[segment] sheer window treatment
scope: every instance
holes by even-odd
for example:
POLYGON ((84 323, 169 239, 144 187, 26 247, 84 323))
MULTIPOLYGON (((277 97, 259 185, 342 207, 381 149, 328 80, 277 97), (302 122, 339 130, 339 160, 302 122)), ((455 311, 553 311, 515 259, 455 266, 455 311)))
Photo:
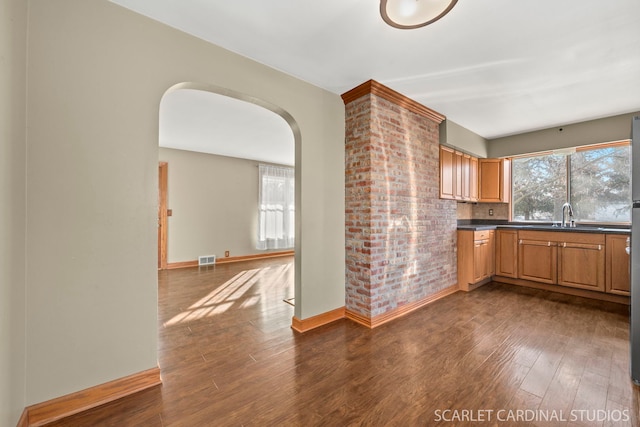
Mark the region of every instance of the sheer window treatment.
POLYGON ((294 186, 295 180, 293 168, 259 164, 259 216, 257 249, 263 250, 270 249, 294 248, 295 228, 295 211, 294 186))

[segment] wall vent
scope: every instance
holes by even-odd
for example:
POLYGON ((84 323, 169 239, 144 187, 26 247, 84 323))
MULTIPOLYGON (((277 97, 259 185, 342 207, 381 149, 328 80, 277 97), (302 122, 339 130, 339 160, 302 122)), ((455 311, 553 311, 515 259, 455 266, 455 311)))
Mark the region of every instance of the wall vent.
POLYGON ((199 256, 198 261, 198 265, 200 266, 213 265, 216 263, 216 256, 214 255, 209 255, 207 256, 199 256))

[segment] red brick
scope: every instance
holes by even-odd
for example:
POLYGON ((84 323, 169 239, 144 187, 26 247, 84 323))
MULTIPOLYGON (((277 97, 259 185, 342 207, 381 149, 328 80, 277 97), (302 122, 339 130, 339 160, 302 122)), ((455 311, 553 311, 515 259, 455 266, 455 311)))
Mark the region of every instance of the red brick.
POLYGON ((456 283, 455 244, 456 216, 456 202, 438 199, 439 189, 439 130, 437 123, 370 93, 346 105, 345 178, 345 211, 347 235, 346 304, 348 309, 367 317, 374 317, 406 304, 417 301, 456 283))

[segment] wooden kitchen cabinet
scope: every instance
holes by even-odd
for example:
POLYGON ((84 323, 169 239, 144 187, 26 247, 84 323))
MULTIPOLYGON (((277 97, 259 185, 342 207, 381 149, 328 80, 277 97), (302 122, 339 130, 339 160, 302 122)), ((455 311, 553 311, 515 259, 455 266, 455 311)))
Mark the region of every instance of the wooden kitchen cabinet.
POLYGON ((508 203, 510 198, 511 180, 511 164, 510 159, 479 159, 478 168, 478 186, 479 190, 478 199, 479 202, 508 203))
MULTIPOLYGON (((605 243, 604 235, 600 234, 582 234, 579 242, 574 238, 567 237, 564 242, 559 242, 558 247, 558 284, 571 287, 601 291, 605 291, 605 243)), ((561 233, 565 235, 576 233, 561 233)))
POLYGON ((511 176, 511 166, 510 159, 479 159, 446 146, 440 145, 440 198, 463 201, 508 203, 510 198, 511 176))
POLYGON ((460 167, 461 189, 461 200, 470 201, 470 192, 471 188, 470 177, 470 166, 471 156, 466 154, 460 153, 460 167))
POLYGON ((480 159, 458 151, 444 145, 440 145, 440 199, 446 199, 475 202, 508 203, 511 191, 511 161, 507 159, 480 159))
POLYGON ((557 279, 557 243, 541 236, 534 235, 530 236, 520 236, 518 243, 518 277, 522 279, 551 284, 555 284, 557 279))
POLYGON ((479 162, 478 158, 472 156, 468 156, 470 157, 469 164, 469 201, 478 201, 478 166, 479 162))
POLYGON ((459 200, 463 200, 464 179, 463 172, 463 154, 460 152, 454 150, 454 175, 455 173, 454 182, 454 199, 459 200))
POLYGON ((483 280, 491 277, 494 273, 494 231, 488 231, 486 232, 477 232, 474 241, 474 283, 477 283, 483 280))
POLYGON ((478 159, 464 153, 455 150, 449 147, 440 145, 440 198, 464 201, 477 201, 478 195, 478 159))
POLYGON ((606 236, 605 264, 606 262, 605 272, 605 291, 608 293, 630 296, 630 257, 626 252, 628 235, 610 234, 606 236))
POLYGON ((615 302, 628 304, 630 293, 630 260, 626 250, 628 234, 570 231, 575 229, 555 229, 551 231, 503 228, 496 231, 495 242, 496 249, 495 272, 495 281, 615 302))
POLYGON ((518 252, 518 230, 496 230, 495 239, 496 252, 495 263, 495 274, 499 276, 517 278, 518 252))
POLYGON ((495 234, 495 230, 483 230, 479 231, 463 230, 458 230, 458 258, 457 262, 458 272, 458 284, 461 290, 468 291, 475 289, 477 287, 490 281, 495 272, 494 264, 495 248, 494 244, 495 234))
POLYGON ((604 291, 605 279, 605 234, 595 233, 527 231, 519 231, 518 252, 518 278, 544 283, 598 291, 604 291))
POLYGON ((455 199, 456 173, 457 173, 456 166, 454 159, 455 154, 455 150, 441 145, 440 150, 440 198, 447 199, 455 199))

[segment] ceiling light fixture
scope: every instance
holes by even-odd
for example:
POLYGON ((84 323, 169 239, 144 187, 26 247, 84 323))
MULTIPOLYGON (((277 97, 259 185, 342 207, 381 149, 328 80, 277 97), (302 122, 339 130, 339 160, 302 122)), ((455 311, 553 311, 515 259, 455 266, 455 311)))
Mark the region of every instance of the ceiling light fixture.
POLYGON ((380 0, 380 12, 384 21, 391 26, 401 29, 413 29, 425 26, 438 20, 447 14, 456 4, 458 0, 380 0))

